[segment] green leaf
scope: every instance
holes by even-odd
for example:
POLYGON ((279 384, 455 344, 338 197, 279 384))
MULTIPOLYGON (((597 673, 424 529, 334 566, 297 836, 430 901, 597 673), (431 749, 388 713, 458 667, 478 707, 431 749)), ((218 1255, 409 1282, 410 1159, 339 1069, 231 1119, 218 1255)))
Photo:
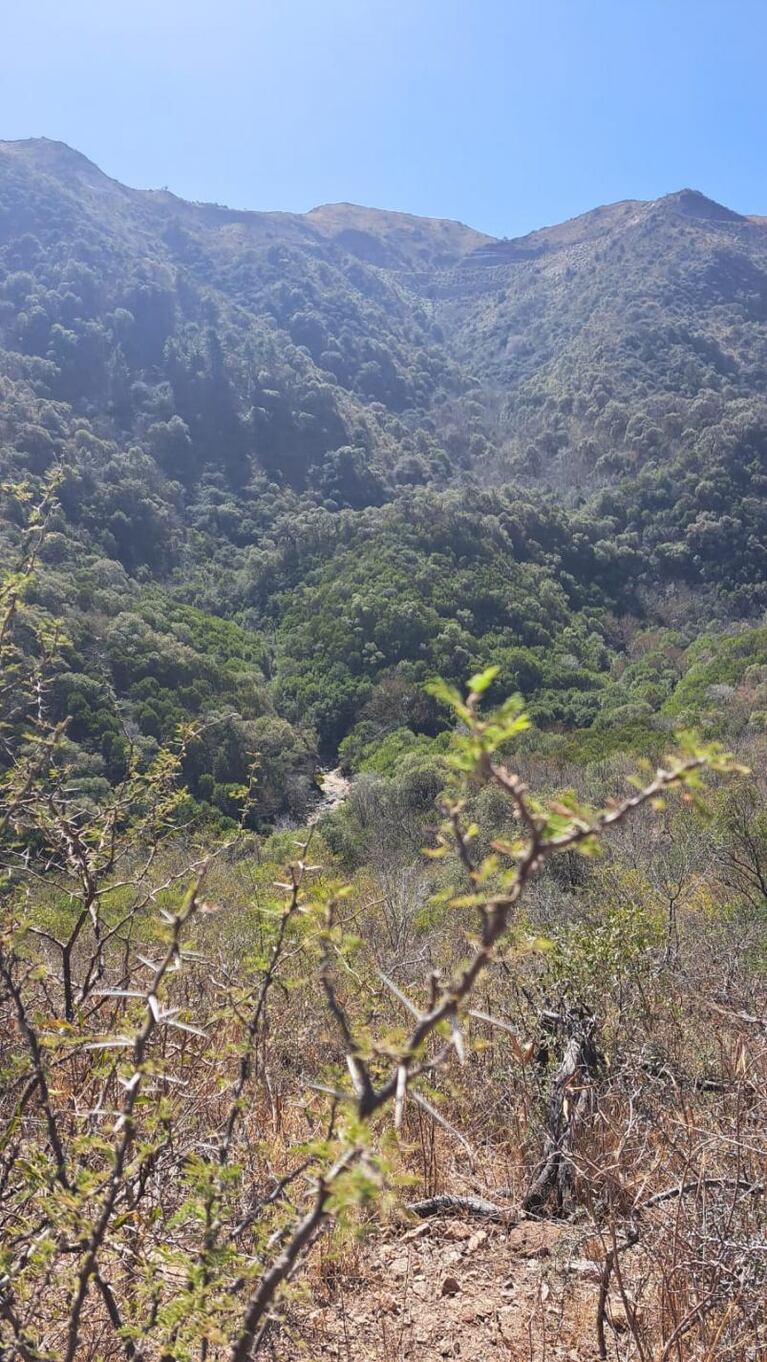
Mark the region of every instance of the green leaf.
POLYGON ((476 674, 468 680, 468 688, 471 693, 475 695, 481 695, 486 691, 499 674, 501 669, 499 665, 491 665, 482 672, 476 674))

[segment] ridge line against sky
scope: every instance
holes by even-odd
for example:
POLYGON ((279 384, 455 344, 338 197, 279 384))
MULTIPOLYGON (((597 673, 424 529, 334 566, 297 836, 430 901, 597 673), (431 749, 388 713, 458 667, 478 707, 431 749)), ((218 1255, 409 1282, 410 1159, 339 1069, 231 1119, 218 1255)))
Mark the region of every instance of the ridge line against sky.
POLYGON ((743 214, 764 210, 763 148, 767 131, 767 88, 762 71, 767 29, 767 7, 762 0, 493 0, 364 0, 113 0, 37 1, 4 14, 5 69, 0 87, 0 138, 43 136, 68 143, 124 184, 150 188, 166 186, 181 197, 244 209, 304 212, 322 203, 348 202, 430 217, 451 218, 496 236, 514 236, 571 218, 602 204, 629 198, 654 199, 688 184, 743 214))
MULTIPOLYGON (((343 201, 313 205, 306 211, 285 210, 280 208, 266 209, 255 209, 232 203, 221 203, 208 198, 187 200, 168 187, 129 185, 110 174, 108 169, 96 163, 77 148, 61 141, 44 137, 21 139, 0 139, 0 146, 19 146, 25 143, 50 143, 79 158, 83 157, 87 163, 107 179, 132 193, 170 196, 192 207, 219 210, 223 213, 239 215, 247 214, 309 218, 325 209, 349 209, 366 213, 409 218, 426 222, 442 222, 487 236, 490 241, 501 240, 483 232, 472 224, 453 219, 436 217, 432 214, 415 214, 406 210, 388 208, 373 204, 362 204, 343 201)), ((629 199, 607 204, 597 204, 569 219, 540 224, 515 240, 555 230, 581 218, 588 218, 604 209, 619 207, 623 203, 632 203, 638 206, 648 206, 663 199, 685 194, 691 194, 716 203, 710 196, 695 186, 685 186, 653 200, 629 199)), ((743 219, 761 220, 761 214, 742 214, 743 219)), ((717 204, 727 210, 730 205, 717 204)))

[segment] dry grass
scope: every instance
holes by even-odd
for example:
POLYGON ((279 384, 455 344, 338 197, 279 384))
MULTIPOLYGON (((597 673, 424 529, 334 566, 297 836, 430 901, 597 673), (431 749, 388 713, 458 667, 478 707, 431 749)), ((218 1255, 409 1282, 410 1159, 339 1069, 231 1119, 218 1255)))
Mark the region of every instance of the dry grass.
MULTIPOLYGON (((764 1188, 767 1183, 767 997, 758 957, 759 931, 732 913, 702 910, 699 894, 680 914, 678 951, 669 962, 660 937, 623 942, 627 956, 608 970, 598 952, 582 965, 585 996, 597 1002, 596 1039, 602 1058, 581 1104, 578 1080, 565 1099, 577 1113, 570 1146, 570 1196, 545 1259, 527 1255, 512 1240, 522 1201, 542 1157, 550 1089, 565 1037, 540 1019, 558 1005, 563 957, 525 949, 519 935, 483 979, 474 1010, 504 1021, 504 1030, 475 1018, 467 1035, 468 1055, 435 1072, 424 1089, 428 1107, 409 1100, 397 1140, 386 1112, 374 1118, 371 1139, 384 1158, 377 1177, 392 1193, 383 1208, 351 1199, 340 1228, 318 1232, 307 1271, 294 1276, 283 1312, 262 1343, 276 1357, 346 1359, 449 1356, 501 1357, 605 1357, 646 1362, 754 1362, 766 1355, 767 1229, 764 1188), (508 1212, 508 1224, 487 1227, 448 1221, 410 1241, 406 1203, 442 1193, 487 1196, 508 1212), (455 1298, 441 1294, 452 1265, 462 1278, 455 1298), (478 1228, 489 1236, 469 1253, 467 1244, 478 1228), (571 1266, 595 1263, 591 1276, 571 1266), (401 1257, 414 1259, 403 1279, 401 1257)), ((194 1030, 156 1029, 130 1160, 100 1262, 124 1325, 119 1337, 104 1293, 88 1291, 76 1362, 117 1362, 133 1329, 142 1361, 228 1358, 248 1288, 303 1209, 341 1107, 321 1089, 338 1087, 345 1051, 316 984, 318 950, 310 916, 293 919, 256 1033, 248 1030, 284 906, 273 864, 247 855, 222 859, 209 873, 205 911, 190 929, 184 966, 163 981, 161 1002, 194 1030), (242 1058, 250 1046, 252 1062, 222 1181, 214 1175, 242 1058)), ((73 1031, 62 1025, 54 956, 44 943, 38 953, 50 968, 38 979, 25 973, 26 1007, 43 1045, 57 1127, 82 1184, 76 1198, 50 1180, 50 1140, 39 1090, 23 1098, 31 1070, 10 997, 3 1000, 0 1062, 6 1075, 1 1215, 10 1285, 0 1331, 7 1357, 64 1358, 81 1234, 96 1213, 111 1167, 127 1070, 121 1052, 88 1049, 94 1039, 135 1032, 143 1002, 94 993, 73 1031)), ((405 1023, 401 1004, 379 977, 382 966, 420 1006, 429 970, 452 967, 465 950, 466 914, 444 911, 407 915, 407 893, 424 905, 423 870, 411 870, 393 886, 367 871, 342 906, 339 930, 356 934, 339 959, 339 993, 359 1035, 395 1046, 405 1023)), ((155 956, 163 934, 153 908, 132 925, 130 978, 126 981, 122 943, 109 952, 104 983, 123 988, 144 978, 138 956, 155 956)), ((176 847, 153 870, 159 882, 180 870, 185 852, 176 847)), ((315 874, 311 894, 321 901, 330 887, 315 874)))

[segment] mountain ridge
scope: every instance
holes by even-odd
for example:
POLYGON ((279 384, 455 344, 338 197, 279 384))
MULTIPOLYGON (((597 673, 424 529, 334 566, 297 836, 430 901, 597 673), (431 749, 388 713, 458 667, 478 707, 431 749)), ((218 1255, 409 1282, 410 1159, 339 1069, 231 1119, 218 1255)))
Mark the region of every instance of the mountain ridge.
POLYGON ((280 210, 241 209, 206 201, 187 200, 168 189, 132 188, 111 177, 94 162, 66 143, 44 138, 32 138, 0 142, 0 153, 65 181, 73 175, 86 183, 89 189, 98 189, 102 181, 135 198, 136 202, 158 204, 182 213, 196 213, 213 225, 216 221, 256 225, 260 223, 286 227, 296 226, 317 230, 321 236, 333 236, 352 229, 370 231, 373 225, 388 235, 396 234, 408 229, 418 231, 430 230, 461 243, 461 249, 469 250, 476 244, 493 239, 488 235, 454 220, 423 216, 343 202, 320 204, 303 213, 280 210))
POLYGON ((287 222, 301 221, 320 225, 327 232, 366 222, 369 228, 371 220, 382 225, 394 224, 402 228, 456 228, 469 239, 482 238, 475 249, 481 249, 484 244, 521 244, 567 237, 586 224, 609 226, 620 225, 620 218, 645 209, 672 208, 687 217, 711 221, 760 224, 767 219, 767 215, 739 213, 709 197, 699 190, 687 187, 648 200, 628 199, 605 203, 560 222, 545 225, 513 237, 497 238, 459 220, 362 205, 345 200, 319 204, 304 212, 278 209, 244 209, 202 200, 188 200, 166 188, 139 188, 128 186, 111 176, 83 153, 59 140, 42 137, 0 141, 0 153, 39 163, 48 170, 89 172, 132 194, 181 207, 215 211, 227 217, 242 219, 259 218, 287 222))

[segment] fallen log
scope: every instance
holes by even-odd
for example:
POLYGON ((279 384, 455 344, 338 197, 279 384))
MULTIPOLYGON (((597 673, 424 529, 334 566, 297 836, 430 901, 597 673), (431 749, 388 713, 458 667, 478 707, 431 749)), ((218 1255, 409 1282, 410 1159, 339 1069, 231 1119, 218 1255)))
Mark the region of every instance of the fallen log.
POLYGON ((479 1197, 465 1197, 449 1195, 440 1195, 419 1202, 411 1203, 405 1209, 422 1218, 439 1215, 461 1214, 506 1223, 512 1218, 509 1211, 491 1202, 479 1197))

